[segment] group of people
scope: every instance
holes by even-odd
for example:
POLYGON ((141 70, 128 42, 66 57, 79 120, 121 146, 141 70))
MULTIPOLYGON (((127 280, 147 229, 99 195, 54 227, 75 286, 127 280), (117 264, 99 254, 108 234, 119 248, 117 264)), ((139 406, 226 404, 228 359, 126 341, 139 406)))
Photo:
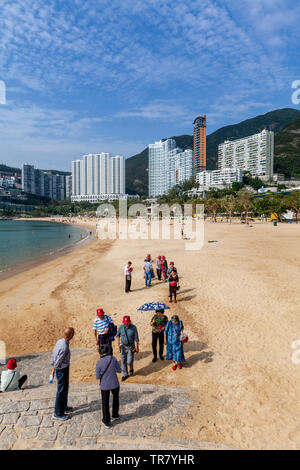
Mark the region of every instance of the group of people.
MULTIPOLYGON (((165 256, 158 256, 156 260, 156 272, 158 281, 163 280, 168 283, 169 287, 169 292, 170 302, 172 302, 174 297, 174 302, 177 303, 177 292, 179 289, 179 278, 178 273, 173 261, 170 261, 170 265, 168 268, 168 263, 165 256)), ((151 283, 155 276, 153 265, 154 261, 151 256, 151 254, 147 254, 144 260, 144 264, 143 271, 144 269, 145 287, 151 287, 151 283)), ((132 292, 131 287, 133 267, 131 261, 128 262, 124 269, 125 277, 125 293, 132 292)))
MULTIPOLYGON (((117 374, 121 373, 123 382, 134 373, 134 355, 139 353, 139 336, 137 328, 132 322, 129 315, 124 316, 121 326, 117 328, 112 319, 101 307, 96 310, 96 317, 93 323, 93 328, 96 346, 101 356, 96 365, 96 379, 100 381, 100 385, 102 401, 102 422, 105 427, 109 429, 111 421, 119 419, 119 393, 120 387, 117 374), (121 366, 114 356, 112 346, 114 340, 121 354, 121 366), (113 397, 112 416, 110 416, 109 403, 110 391, 113 397)), ((153 358, 151 362, 155 363, 159 357, 162 362, 164 359, 172 361, 172 370, 182 369, 182 365, 185 361, 183 350, 183 345, 185 341, 184 325, 177 315, 173 315, 169 321, 164 309, 156 310, 150 322, 152 333, 152 346, 153 358), (166 356, 164 356, 164 349, 166 345, 166 356)), ((56 374, 57 388, 53 419, 64 421, 70 418, 70 414, 74 409, 68 405, 69 374, 71 354, 69 344, 75 333, 74 328, 69 327, 65 329, 63 337, 56 343, 51 356, 52 371, 50 377, 50 384, 56 374)), ((156 273, 158 280, 168 281, 170 302, 174 299, 175 304, 179 280, 178 273, 173 261, 168 264, 166 256, 158 256, 156 260, 156 273)), ((8 361, 6 366, 7 370, 1 373, 1 392, 21 389, 28 376, 20 377, 20 373, 16 370, 17 364, 16 359, 12 358, 8 361)), ((155 276, 153 266, 154 261, 148 253, 144 261, 145 287, 151 287, 151 281, 155 276)), ((125 267, 125 292, 131 292, 131 286, 133 267, 130 260, 125 267)))
MULTIPOLYGON (((122 372, 122 382, 134 374, 134 356, 139 353, 139 337, 137 328, 131 321, 131 317, 125 314, 121 325, 113 337, 116 328, 110 316, 106 314, 100 307, 97 311, 97 316, 93 323, 96 344, 99 352, 100 358, 96 365, 96 379, 100 381, 100 385, 102 401, 102 424, 109 429, 111 421, 119 419, 119 393, 120 387, 117 374, 122 372), (112 342, 115 338, 121 356, 121 366, 113 354, 112 342), (113 397, 112 416, 110 416, 109 403, 110 391, 113 397)), ((158 354, 161 361, 165 359, 173 361, 172 370, 182 369, 182 365, 185 361, 183 350, 184 325, 177 315, 173 315, 169 321, 163 309, 156 311, 150 322, 152 330, 152 336, 153 364, 157 361, 158 354), (166 355, 164 358, 164 346, 166 346, 166 355), (159 350, 157 355, 157 343, 159 343, 159 350)), ((50 383, 56 374, 57 384, 57 392, 55 402, 53 419, 63 421, 69 419, 73 410, 68 404, 69 377, 71 353, 69 344, 75 333, 74 328, 67 327, 62 338, 58 340, 52 352, 51 359, 52 370, 50 377, 50 383)), ((6 370, 1 373, 1 392, 20 390, 27 379, 26 375, 20 377, 20 372, 16 370, 17 364, 16 359, 12 358, 7 361, 6 370)))
MULTIPOLYGON (((119 396, 120 386, 117 374, 122 373, 122 382, 134 374, 134 356, 139 353, 139 337, 137 328, 132 322, 130 316, 125 315, 121 325, 117 330, 114 339, 111 335, 115 326, 111 317, 99 308, 97 312, 97 316, 93 323, 95 338, 100 357, 96 365, 96 379, 100 381, 100 386, 102 401, 102 422, 104 427, 109 428, 112 421, 119 419, 119 396), (113 353, 112 342, 115 338, 121 356, 121 366, 113 353), (109 408, 110 391, 113 397, 112 410, 112 416, 109 408)), ((156 311, 150 322, 152 330, 152 337, 153 363, 157 362, 158 354, 161 360, 167 359, 173 361, 172 370, 182 369, 182 365, 185 361, 183 350, 184 325, 177 315, 173 315, 169 321, 163 309, 156 311), (166 346, 166 355, 164 358, 164 346, 166 346), (159 351, 157 351, 157 343, 159 343, 159 351)), ((74 335, 74 329, 69 327, 65 330, 64 335, 56 344, 53 350, 51 358, 52 374, 56 372, 57 384, 57 392, 53 419, 64 421, 70 418, 73 408, 68 406, 69 374, 70 359, 71 355, 69 344, 74 335)))

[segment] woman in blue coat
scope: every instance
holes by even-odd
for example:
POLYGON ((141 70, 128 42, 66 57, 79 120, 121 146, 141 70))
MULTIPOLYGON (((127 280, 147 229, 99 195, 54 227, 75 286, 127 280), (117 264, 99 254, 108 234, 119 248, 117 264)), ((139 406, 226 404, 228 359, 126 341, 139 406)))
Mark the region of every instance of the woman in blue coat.
POLYGON ((185 360, 183 350, 183 344, 180 339, 181 333, 184 329, 182 322, 177 315, 173 315, 171 319, 167 324, 164 332, 165 336, 166 354, 166 360, 172 360, 173 364, 172 369, 174 370, 182 368, 182 364, 185 360))

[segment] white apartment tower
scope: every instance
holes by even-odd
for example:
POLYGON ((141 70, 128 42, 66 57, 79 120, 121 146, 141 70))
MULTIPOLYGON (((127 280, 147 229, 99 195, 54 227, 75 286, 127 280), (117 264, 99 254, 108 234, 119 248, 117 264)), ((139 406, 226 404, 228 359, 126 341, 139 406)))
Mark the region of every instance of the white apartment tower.
POLYGON ((117 156, 113 157, 108 153, 103 153, 99 154, 89 154, 82 157, 82 160, 77 160, 72 162, 72 201, 86 201, 95 202, 104 199, 106 195, 124 195, 125 191, 125 162, 123 156, 117 156), (97 197, 101 195, 103 197, 97 197))
POLYGON ((273 175, 274 161, 274 132, 266 130, 263 130, 262 132, 240 139, 233 141, 226 141, 218 146, 218 169, 221 170, 226 168, 239 169, 250 172, 252 176, 264 176, 271 179, 273 175))
POLYGON ((176 146, 176 141, 173 139, 168 139, 164 141, 160 140, 148 146, 149 164, 149 196, 153 197, 167 193, 173 186, 186 180, 193 176, 193 150, 187 150, 184 151, 176 146))

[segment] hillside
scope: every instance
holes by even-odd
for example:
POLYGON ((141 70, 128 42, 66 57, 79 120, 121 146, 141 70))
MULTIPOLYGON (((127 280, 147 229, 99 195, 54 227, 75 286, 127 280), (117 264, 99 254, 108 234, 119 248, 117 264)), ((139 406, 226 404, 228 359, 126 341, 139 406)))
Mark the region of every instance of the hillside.
MULTIPOLYGON (((285 108, 266 113, 234 125, 225 126, 207 136, 207 170, 217 169, 217 161, 218 145, 228 138, 232 140, 245 137, 252 134, 259 132, 265 128, 276 133, 280 132, 283 128, 296 119, 300 117, 300 111, 290 108, 285 108)), ((129 193, 148 194, 148 150, 146 147, 142 152, 131 157, 126 160, 126 189, 129 193)), ((184 149, 193 147, 193 136, 189 135, 171 137, 175 139, 178 146, 184 149)), ((289 162, 286 158, 283 166, 289 162)), ((283 174, 285 169, 280 167, 283 174)))
POLYGON ((300 178, 300 117, 299 117, 286 126, 284 129, 275 136, 275 147, 274 151, 275 155, 274 167, 274 171, 280 173, 284 173, 288 178, 293 177, 300 178))
MULTIPOLYGON (((20 168, 11 167, 6 165, 7 164, 0 164, 0 171, 3 171, 17 173, 21 174, 21 172, 22 172, 20 168)), ((64 175, 66 176, 71 175, 71 172, 67 172, 56 170, 42 170, 49 172, 54 175, 58 174, 59 175, 64 175)))

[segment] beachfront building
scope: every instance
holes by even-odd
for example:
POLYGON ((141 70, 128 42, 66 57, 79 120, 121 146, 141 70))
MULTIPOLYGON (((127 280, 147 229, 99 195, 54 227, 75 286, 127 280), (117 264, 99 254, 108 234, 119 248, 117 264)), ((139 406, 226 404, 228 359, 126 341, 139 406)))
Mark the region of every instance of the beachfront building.
POLYGON ((262 132, 240 139, 232 141, 227 140, 218 146, 218 169, 222 170, 226 168, 239 169, 250 172, 252 176, 265 177, 268 179, 272 179, 273 175, 274 161, 274 132, 266 130, 263 130, 262 132))
POLYGON ((167 193, 173 186, 193 177, 193 151, 190 149, 183 150, 177 147, 175 139, 168 139, 164 141, 160 140, 148 146, 149 164, 149 196, 153 197, 167 193))
POLYGON ((206 170, 206 115, 202 115, 204 116, 199 116, 195 119, 193 123, 194 127, 193 139, 194 155, 194 176, 198 173, 206 170))
POLYGON ((207 189, 215 187, 224 188, 230 188, 234 182, 242 182, 243 177, 243 173, 241 169, 224 168, 226 169, 209 171, 199 172, 196 176, 196 181, 201 188, 207 189))
POLYGON ((81 201, 96 202, 106 200, 116 200, 126 196, 125 193, 125 161, 123 156, 113 156, 109 153, 102 153, 98 154, 92 154, 84 155, 82 158, 72 162, 72 192, 71 201, 81 201))
POLYGON ((59 174, 53 174, 52 172, 43 170, 35 169, 33 165, 23 164, 22 167, 22 190, 26 193, 49 198, 57 200, 64 200, 66 197, 66 176, 59 174))
POLYGON ((72 191, 72 175, 68 176, 66 176, 66 200, 70 200, 71 199, 72 191))

